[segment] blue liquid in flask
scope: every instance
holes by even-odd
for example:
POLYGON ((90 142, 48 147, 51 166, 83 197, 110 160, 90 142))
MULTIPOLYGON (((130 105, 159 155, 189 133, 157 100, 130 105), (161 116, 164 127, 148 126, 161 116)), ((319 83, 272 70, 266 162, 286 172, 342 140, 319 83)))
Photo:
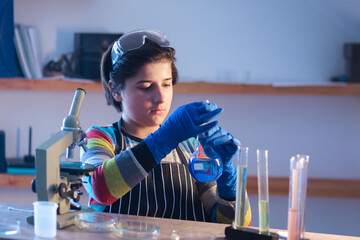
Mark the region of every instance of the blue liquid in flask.
POLYGON ((192 156, 189 160, 189 171, 193 178, 200 182, 209 182, 216 181, 221 175, 223 170, 223 166, 221 161, 218 159, 213 159, 206 157, 194 157, 192 156))
POLYGON ((194 179, 200 182, 212 182, 217 180, 222 174, 223 170, 223 166, 222 162, 219 158, 215 157, 211 158, 207 156, 200 144, 199 141, 199 136, 197 136, 196 141, 195 150, 191 156, 189 160, 189 165, 188 163, 190 173, 194 179))

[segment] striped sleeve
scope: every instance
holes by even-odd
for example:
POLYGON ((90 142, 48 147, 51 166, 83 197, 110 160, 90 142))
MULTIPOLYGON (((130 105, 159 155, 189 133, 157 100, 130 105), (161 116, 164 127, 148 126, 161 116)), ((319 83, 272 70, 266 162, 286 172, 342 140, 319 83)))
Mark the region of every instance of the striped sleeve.
POLYGON ((132 148, 128 148, 117 155, 115 155, 114 151, 116 144, 114 128, 110 126, 108 127, 92 127, 86 132, 88 140, 87 146, 89 151, 82 152, 81 161, 87 163, 95 165, 97 167, 92 176, 87 179, 83 179, 84 186, 92 199, 93 205, 95 201, 101 205, 107 205, 111 204, 124 195, 146 177, 149 171, 156 165, 155 161, 145 143, 141 142, 132 148))

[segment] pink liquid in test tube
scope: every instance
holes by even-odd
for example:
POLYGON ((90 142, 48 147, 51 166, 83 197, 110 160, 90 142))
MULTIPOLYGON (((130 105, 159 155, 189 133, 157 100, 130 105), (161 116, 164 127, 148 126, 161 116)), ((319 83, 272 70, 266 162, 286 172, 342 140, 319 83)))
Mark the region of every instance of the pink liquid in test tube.
POLYGON ((297 155, 296 158, 292 157, 290 161, 290 175, 289 198, 288 223, 288 240, 300 240, 302 233, 303 229, 304 229, 302 225, 304 224, 303 219, 304 213, 306 192, 307 186, 307 166, 309 157, 305 155, 297 155))

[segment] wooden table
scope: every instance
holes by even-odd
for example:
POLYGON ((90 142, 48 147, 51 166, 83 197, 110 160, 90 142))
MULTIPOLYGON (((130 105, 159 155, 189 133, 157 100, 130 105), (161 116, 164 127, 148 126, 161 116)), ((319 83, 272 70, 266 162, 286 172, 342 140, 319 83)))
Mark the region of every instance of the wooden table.
MULTIPOLYGON (((225 239, 225 228, 230 225, 213 223, 208 223, 189 221, 148 217, 133 216, 127 215, 119 215, 120 220, 129 220, 147 222, 157 225, 160 227, 161 234, 159 239, 171 239, 171 234, 172 230, 199 231, 211 233, 215 235, 217 240, 220 239, 225 239)), ((8 236, 6 239, 37 239, 34 234, 34 227, 26 222, 26 217, 32 214, 24 211, 29 211, 33 210, 31 205, 20 205, 16 204, 0 203, 0 220, 4 219, 11 220, 16 220, 20 221, 20 233, 8 236), (9 208, 14 208, 10 211, 9 208), (23 211, 13 210, 18 209, 23 211)), ((103 233, 86 231, 87 230, 80 230, 75 225, 62 229, 58 229, 56 239, 88 239, 86 240, 95 239, 99 239, 103 240, 110 239, 119 239, 114 233, 110 232, 103 233)), ((360 239, 359 237, 355 237, 335 235, 314 233, 306 233, 305 238, 312 240, 343 240, 360 239)), ((272 228, 272 232, 277 232, 278 230, 272 228)), ((0 235, 0 240, 4 237, 0 235)))

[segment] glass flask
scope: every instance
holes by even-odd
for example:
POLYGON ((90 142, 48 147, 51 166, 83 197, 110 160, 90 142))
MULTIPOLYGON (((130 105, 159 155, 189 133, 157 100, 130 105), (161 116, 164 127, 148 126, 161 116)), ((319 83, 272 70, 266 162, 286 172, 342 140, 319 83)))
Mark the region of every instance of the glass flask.
POLYGON ((189 160, 189 171, 192 177, 196 180, 200 182, 209 182, 216 181, 221 175, 223 171, 223 166, 222 161, 218 158, 211 158, 206 155, 199 141, 199 134, 196 139, 195 151, 194 151, 189 160))

